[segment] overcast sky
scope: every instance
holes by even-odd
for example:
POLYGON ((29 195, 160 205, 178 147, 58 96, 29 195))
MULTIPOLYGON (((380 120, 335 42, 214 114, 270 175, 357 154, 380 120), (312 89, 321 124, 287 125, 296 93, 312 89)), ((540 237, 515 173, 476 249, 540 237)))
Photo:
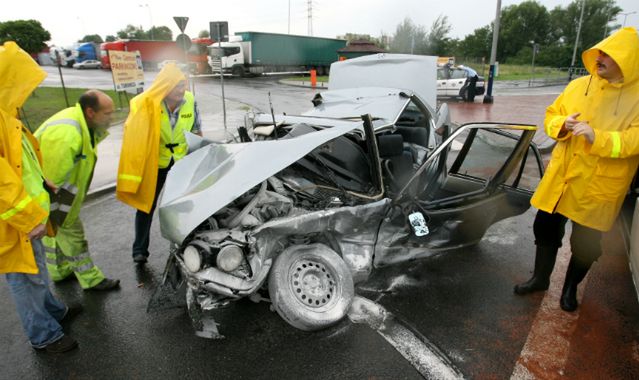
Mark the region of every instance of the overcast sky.
MULTIPOLYGON (((179 33, 172 16, 185 16, 190 18, 185 33, 195 38, 200 30, 207 29, 209 21, 228 21, 231 34, 240 31, 257 31, 281 33, 288 33, 290 3, 290 33, 306 35, 308 31, 308 0, 247 0, 239 1, 200 0, 180 1, 146 0, 114 0, 101 2, 81 0, 46 1, 14 0, 4 4, 0 20, 33 19, 39 20, 52 36, 51 43, 59 45, 70 44, 88 34, 113 35, 130 23, 148 29, 151 24, 170 26, 175 36, 179 33)), ((428 28, 439 15, 447 15, 452 26, 451 36, 461 38, 494 20, 497 0, 458 0, 452 1, 430 0, 315 0, 312 7, 313 23, 313 36, 333 37, 347 33, 369 34, 378 37, 382 32, 392 35, 398 23, 408 16, 415 23, 428 28)), ((626 12, 638 12, 627 16, 626 25, 639 27, 639 0, 617 0, 617 4, 626 12)), ((537 0, 549 10, 559 5, 566 6, 571 1, 563 0, 537 0)), ((522 2, 515 0, 502 0, 502 7, 522 2)), ((623 23, 623 15, 616 22, 623 23)))

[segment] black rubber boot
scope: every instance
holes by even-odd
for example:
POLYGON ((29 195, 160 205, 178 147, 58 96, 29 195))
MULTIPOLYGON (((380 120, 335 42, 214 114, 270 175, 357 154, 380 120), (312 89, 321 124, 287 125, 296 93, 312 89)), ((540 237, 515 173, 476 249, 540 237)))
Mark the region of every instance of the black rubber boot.
POLYGON ((515 285, 514 290, 515 294, 523 295, 539 291, 544 291, 548 289, 550 277, 555 264, 558 247, 551 247, 537 246, 536 251, 534 272, 532 278, 521 284, 515 285))
POLYGON ((566 274, 566 276, 560 300, 560 306, 564 311, 571 312, 575 311, 578 306, 576 295, 578 285, 584 278, 589 270, 591 265, 586 265, 578 263, 574 258, 571 258, 566 274))

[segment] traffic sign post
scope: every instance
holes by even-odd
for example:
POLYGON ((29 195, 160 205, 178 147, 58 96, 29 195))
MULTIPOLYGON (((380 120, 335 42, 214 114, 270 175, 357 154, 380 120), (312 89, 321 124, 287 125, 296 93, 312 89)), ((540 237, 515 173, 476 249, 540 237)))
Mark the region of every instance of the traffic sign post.
POLYGON ((173 18, 181 32, 183 33, 185 29, 189 19, 189 17, 176 17, 178 16, 174 17, 173 18))
POLYGON ((224 79, 222 63, 222 57, 224 53, 221 46, 222 41, 228 42, 228 21, 219 21, 217 22, 210 22, 210 35, 214 40, 218 42, 218 47, 217 52, 219 56, 220 66, 220 76, 222 97, 223 107, 223 120, 225 132, 227 131, 227 120, 225 102, 224 83, 224 79))

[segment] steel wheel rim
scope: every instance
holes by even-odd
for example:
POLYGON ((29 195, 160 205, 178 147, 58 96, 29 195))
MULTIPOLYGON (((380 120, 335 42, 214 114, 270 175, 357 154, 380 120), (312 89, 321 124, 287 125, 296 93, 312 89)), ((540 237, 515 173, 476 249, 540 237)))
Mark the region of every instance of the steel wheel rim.
POLYGON ((336 275, 333 269, 321 262, 307 259, 298 259, 290 266, 289 273, 289 282, 292 291, 298 301, 307 307, 314 308, 319 308, 327 305, 336 299, 337 288, 336 275))

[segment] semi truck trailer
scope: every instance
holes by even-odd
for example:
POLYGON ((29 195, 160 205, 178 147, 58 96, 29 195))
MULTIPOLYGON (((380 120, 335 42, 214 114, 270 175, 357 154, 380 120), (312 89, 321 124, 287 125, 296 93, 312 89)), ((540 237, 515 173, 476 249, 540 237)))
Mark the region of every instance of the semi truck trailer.
POLYGON ((222 47, 224 57, 218 58, 210 57, 209 62, 214 73, 222 72, 233 76, 260 75, 270 73, 306 71, 313 69, 317 70, 318 75, 326 75, 332 62, 338 61, 338 50, 346 46, 347 41, 339 39, 283 34, 248 31, 248 32, 236 32, 229 42, 216 43, 212 47, 222 47))

